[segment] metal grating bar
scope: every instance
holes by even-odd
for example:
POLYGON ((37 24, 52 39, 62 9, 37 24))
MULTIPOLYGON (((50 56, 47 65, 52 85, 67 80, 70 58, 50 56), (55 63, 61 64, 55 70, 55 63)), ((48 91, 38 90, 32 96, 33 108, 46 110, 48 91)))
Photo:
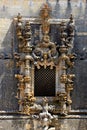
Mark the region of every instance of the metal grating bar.
POLYGON ((48 66, 45 70, 44 67, 42 67, 39 69, 38 70, 35 66, 35 73, 34 82, 35 86, 34 91, 34 96, 55 96, 55 92, 56 80, 56 69, 55 68, 51 70, 48 66))

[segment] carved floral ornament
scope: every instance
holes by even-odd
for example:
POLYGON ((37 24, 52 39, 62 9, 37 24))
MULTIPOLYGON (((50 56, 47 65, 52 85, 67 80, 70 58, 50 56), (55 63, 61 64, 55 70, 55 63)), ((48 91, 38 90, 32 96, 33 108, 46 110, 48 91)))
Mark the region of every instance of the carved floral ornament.
POLYGON ((30 18, 28 20, 24 19, 22 21, 22 17, 19 13, 14 23, 16 30, 17 39, 18 45, 18 52, 13 53, 16 60, 16 65, 19 69, 20 70, 19 74, 14 75, 18 80, 18 90, 17 97, 19 101, 19 109, 20 113, 28 114, 29 115, 32 113, 40 113, 43 109, 44 106, 48 104, 48 111, 55 114, 60 113, 58 114, 67 115, 70 110, 72 101, 70 95, 71 90, 73 90, 73 79, 76 75, 67 73, 69 69, 71 69, 72 68, 74 64, 73 60, 75 57, 75 55, 70 53, 73 47, 74 33, 75 28, 74 23, 73 17, 71 14, 70 19, 66 20, 60 20, 58 23, 56 22, 59 26, 60 43, 59 45, 51 41, 50 36, 50 28, 53 20, 55 22, 54 19, 50 19, 50 15, 51 9, 46 3, 41 10, 39 19, 34 19, 34 20, 30 18), (59 77, 57 77, 59 81, 59 92, 57 88, 56 91, 56 96, 52 97, 53 103, 54 105, 50 104, 50 102, 49 97, 46 101, 45 105, 42 105, 37 103, 37 99, 34 95, 34 85, 33 81, 34 77, 34 70, 35 66, 39 69, 43 66, 45 70, 48 66, 51 69, 56 68, 57 72, 59 73, 59 77), (31 41, 33 36, 32 34, 31 23, 40 25, 40 27, 42 35, 38 41, 33 45, 31 41))

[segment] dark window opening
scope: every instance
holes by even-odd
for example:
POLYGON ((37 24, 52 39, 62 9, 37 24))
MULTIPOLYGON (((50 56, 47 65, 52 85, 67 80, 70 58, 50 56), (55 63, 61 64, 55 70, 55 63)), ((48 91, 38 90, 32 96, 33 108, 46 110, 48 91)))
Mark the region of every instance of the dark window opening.
POLYGON ((38 70, 36 66, 35 68, 34 83, 34 87, 35 85, 34 90, 34 96, 55 96, 55 90, 56 76, 56 71, 55 67, 54 69, 50 69, 50 67, 47 67, 45 70, 44 67, 42 67, 39 69, 38 70))

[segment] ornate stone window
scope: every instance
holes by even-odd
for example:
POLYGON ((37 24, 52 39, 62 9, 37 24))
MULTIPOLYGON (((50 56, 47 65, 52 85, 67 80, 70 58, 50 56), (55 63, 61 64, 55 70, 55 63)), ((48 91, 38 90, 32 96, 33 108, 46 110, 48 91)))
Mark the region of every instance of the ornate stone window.
POLYGON ((16 65, 19 69, 19 73, 14 76, 18 79, 18 90, 17 97, 19 100, 19 111, 25 114, 38 113, 40 113, 43 109, 43 100, 47 103, 48 101, 48 111, 49 111, 55 114, 56 113, 64 114, 66 115, 70 110, 72 101, 70 96, 70 92, 73 88, 73 79, 76 75, 69 73, 71 71, 69 71, 73 66, 74 65, 73 60, 75 56, 71 52, 73 47, 74 33, 74 29, 75 29, 73 17, 71 14, 70 19, 52 19, 50 16, 51 10, 50 8, 46 3, 42 8, 40 12, 40 17, 38 18, 23 18, 19 13, 17 17, 17 18, 14 19, 14 23, 16 31, 17 40, 18 48, 18 52, 15 52, 14 56, 16 60, 16 65), (55 28, 57 29, 54 32, 53 36, 52 37, 51 30, 55 28), (56 37, 57 35, 57 37, 56 41, 51 39, 55 37, 56 37))

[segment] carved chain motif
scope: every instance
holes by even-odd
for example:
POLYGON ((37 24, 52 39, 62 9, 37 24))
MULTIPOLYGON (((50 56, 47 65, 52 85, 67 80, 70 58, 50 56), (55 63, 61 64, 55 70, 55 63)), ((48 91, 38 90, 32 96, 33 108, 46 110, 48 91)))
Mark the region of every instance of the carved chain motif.
POLYGON ((75 76, 74 74, 70 74, 69 75, 68 70, 72 68, 74 64, 73 60, 75 57, 75 55, 71 53, 73 47, 74 33, 75 28, 74 23, 74 21, 72 15, 71 16, 69 20, 66 20, 69 22, 63 21, 61 21, 60 24, 59 28, 60 30, 60 41, 59 45, 57 45, 53 42, 51 42, 49 34, 50 30, 50 21, 49 23, 50 18, 50 14, 51 10, 47 4, 45 4, 41 10, 40 17, 38 24, 40 24, 41 32, 42 32, 42 36, 41 40, 38 41, 36 45, 32 45, 31 41, 33 36, 32 37, 31 25, 29 21, 25 21, 25 25, 23 22, 22 17, 19 13, 16 19, 16 22, 14 23, 16 28, 16 32, 18 44, 18 52, 15 53, 14 56, 16 60, 16 65, 19 69, 20 70, 19 74, 16 74, 15 76, 18 80, 18 92, 17 97, 19 100, 19 111, 25 114, 29 114, 39 112, 43 109, 42 106, 37 103, 35 103, 36 99, 34 96, 34 94, 33 87, 34 89, 33 78, 34 74, 32 74, 35 66, 39 69, 43 66, 45 70, 48 65, 52 70, 54 66, 56 68, 59 74, 57 78, 60 80, 58 82, 60 83, 58 87, 60 88, 59 91, 56 92, 56 94, 54 102, 56 102, 56 106, 52 106, 51 103, 48 107, 48 111, 49 111, 55 114, 58 113, 65 115, 70 111, 72 101, 70 95, 71 90, 73 90, 73 79, 75 76))

